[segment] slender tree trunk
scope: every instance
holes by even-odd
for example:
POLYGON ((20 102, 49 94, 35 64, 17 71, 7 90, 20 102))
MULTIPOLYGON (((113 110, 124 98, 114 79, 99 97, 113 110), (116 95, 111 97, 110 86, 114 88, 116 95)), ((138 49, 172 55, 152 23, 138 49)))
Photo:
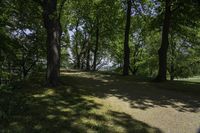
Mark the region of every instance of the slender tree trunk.
POLYGON ((174 42, 173 44, 173 38, 171 38, 172 42, 171 40, 171 48, 170 46, 171 50, 171 57, 170 70, 170 80, 173 81, 174 79, 174 75, 175 69, 174 65, 175 61, 175 50, 176 46, 174 42))
POLYGON ((47 34, 47 41, 46 39, 47 47, 47 85, 50 86, 57 86, 59 81, 58 82, 58 78, 60 73, 60 46, 61 32, 61 27, 59 15, 57 13, 57 0, 44 0, 43 7, 43 18, 45 27, 47 34))
POLYGON ((78 37, 78 32, 79 32, 78 28, 79 24, 79 18, 76 23, 76 25, 75 32, 76 30, 75 35, 75 50, 76 54, 75 52, 76 56, 76 64, 75 68, 78 69, 80 69, 80 60, 79 49, 78 44, 79 46, 78 41, 79 38, 78 37))
POLYGON ((85 61, 86 55, 86 50, 83 54, 81 65, 81 70, 85 69, 85 63, 86 65, 85 61))
POLYGON ((80 69, 80 55, 78 53, 77 58, 77 69, 80 69))
POLYGON ((90 71, 90 43, 88 41, 88 45, 86 59, 86 70, 89 71, 90 71))
POLYGON ((85 43, 84 42, 82 48, 81 52, 82 50, 80 58, 82 60, 80 61, 81 67, 80 65, 81 70, 83 70, 85 66, 85 61, 86 55, 87 49, 86 51, 87 47, 86 49, 87 40, 85 43))
MULTIPOLYGON (((77 40, 75 46, 75 50, 76 54, 75 52, 76 56, 76 63, 75 67, 76 69, 80 69, 80 55, 78 46, 78 42, 77 40)), ((77 37, 76 40, 78 39, 77 37)))
POLYGON ((124 48, 124 62, 123 71, 123 75, 125 76, 129 75, 129 69, 130 59, 130 55, 129 40, 130 25, 131 17, 131 0, 127 0, 127 13, 126 24, 125 33, 124 48))
POLYGON ((97 20, 96 33, 96 41, 95 45, 94 56, 93 67, 93 71, 96 71, 97 62, 96 64, 97 61, 97 57, 99 44, 99 32, 98 21, 98 17, 97 15, 97 20))
POLYGON ((168 40, 170 26, 171 12, 171 0, 166 0, 165 3, 165 13, 163 26, 162 37, 162 41, 161 46, 158 52, 159 58, 159 69, 158 74, 156 78, 156 81, 166 81, 167 79, 166 80, 167 64, 167 54, 169 43, 169 38, 168 40))

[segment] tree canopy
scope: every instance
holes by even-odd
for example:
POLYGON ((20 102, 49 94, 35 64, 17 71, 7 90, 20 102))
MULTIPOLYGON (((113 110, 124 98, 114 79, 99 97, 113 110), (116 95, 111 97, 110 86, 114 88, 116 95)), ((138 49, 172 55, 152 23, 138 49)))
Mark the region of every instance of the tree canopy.
POLYGON ((75 69, 89 71, 111 71, 126 75, 130 74, 153 78, 157 81, 164 81, 168 79, 182 78, 199 75, 200 71, 200 4, 198 0, 100 0, 28 0, 25 2, 22 0, 4 0, 0 2, 0 57, 0 69, 0 77, 1 84, 5 84, 10 83, 28 78, 36 72, 42 72, 46 71, 46 85, 51 86, 55 86, 59 85, 60 69, 75 69))

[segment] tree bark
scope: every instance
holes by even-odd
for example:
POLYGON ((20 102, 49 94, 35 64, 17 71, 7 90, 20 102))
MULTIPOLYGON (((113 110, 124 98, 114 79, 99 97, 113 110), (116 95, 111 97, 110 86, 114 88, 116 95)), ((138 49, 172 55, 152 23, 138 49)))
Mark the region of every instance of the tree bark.
POLYGON ((169 39, 168 39, 170 27, 171 11, 171 0, 166 0, 165 3, 165 13, 163 27, 162 35, 162 39, 161 46, 158 52, 159 58, 159 69, 157 77, 156 76, 156 81, 166 81, 167 79, 166 80, 167 64, 167 53, 169 45, 169 39))
POLYGON ((61 29, 60 18, 57 12, 57 0, 44 0, 43 3, 43 18, 44 24, 47 34, 47 41, 46 39, 47 47, 47 86, 57 86, 59 81, 58 82, 58 78, 60 74, 60 44, 61 34, 62 30, 61 29))
POLYGON ((124 60, 123 71, 123 75, 125 76, 129 75, 129 69, 130 59, 130 55, 129 40, 130 25, 131 17, 131 0, 127 0, 127 11, 126 24, 125 33, 124 48, 124 60))
POLYGON ((98 17, 97 15, 97 19, 96 32, 96 41, 95 45, 94 56, 93 67, 93 71, 97 71, 96 70, 97 63, 96 63, 97 61, 97 57, 99 44, 99 32, 98 21, 98 17))
POLYGON ((75 52, 76 56, 76 64, 75 68, 78 69, 80 69, 80 58, 79 49, 78 44, 79 46, 78 41, 78 33, 79 35, 78 31, 79 32, 78 28, 79 24, 79 20, 78 18, 75 30, 76 31, 75 34, 75 50, 76 54, 75 52))
POLYGON ((87 53, 86 58, 86 70, 89 71, 90 71, 90 42, 88 42, 87 52, 86 55, 87 53))

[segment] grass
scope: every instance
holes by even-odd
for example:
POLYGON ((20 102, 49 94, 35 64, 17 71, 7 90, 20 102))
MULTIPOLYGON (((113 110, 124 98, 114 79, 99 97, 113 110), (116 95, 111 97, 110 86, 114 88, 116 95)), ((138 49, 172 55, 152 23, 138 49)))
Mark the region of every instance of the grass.
POLYGON ((56 88, 48 88, 42 87, 42 77, 35 77, 35 79, 21 83, 14 89, 5 90, 5 89, 0 90, 0 132, 65 132, 80 133, 84 132, 115 133, 159 133, 163 132, 162 130, 137 119, 135 119, 131 112, 133 107, 144 111, 158 106, 163 107, 171 106, 178 111, 183 112, 190 112, 197 113, 200 106, 199 100, 200 84, 191 82, 179 82, 153 83, 133 77, 123 77, 118 75, 114 75, 98 73, 92 73, 73 71, 63 71, 61 77, 62 85, 56 88), (176 105, 177 102, 183 104, 176 105), (186 99, 191 96, 193 98, 186 99))
POLYGON ((194 82, 200 83, 200 76, 194 76, 194 77, 182 79, 178 79, 179 81, 183 81, 194 82))

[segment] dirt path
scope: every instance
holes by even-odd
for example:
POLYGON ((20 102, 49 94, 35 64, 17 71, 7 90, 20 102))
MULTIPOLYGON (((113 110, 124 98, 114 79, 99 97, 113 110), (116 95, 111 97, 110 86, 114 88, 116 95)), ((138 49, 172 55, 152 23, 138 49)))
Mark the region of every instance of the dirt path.
POLYGON ((95 101, 102 104, 107 107, 107 109, 116 111, 120 112, 124 112, 130 115, 135 119, 143 122, 151 126, 159 129, 165 133, 199 133, 200 127, 200 99, 199 95, 188 95, 187 92, 177 91, 180 87, 187 87, 184 89, 190 89, 199 87, 200 90, 200 84, 180 84, 178 83, 171 85, 168 83, 160 84, 154 83, 144 82, 133 80, 129 78, 124 80, 120 77, 105 75, 78 73, 72 74, 72 77, 78 77, 78 87, 89 90, 95 101))
POLYGON ((120 111, 125 112, 130 115, 135 119, 146 123, 151 126, 154 127, 158 128, 165 133, 198 133, 198 129, 200 128, 200 112, 180 112, 170 106, 166 107, 159 107, 159 106, 152 108, 144 110, 135 108, 132 108, 129 103, 125 102, 122 100, 116 97, 111 97, 104 99, 104 103, 113 108, 119 108, 115 111, 120 111))

